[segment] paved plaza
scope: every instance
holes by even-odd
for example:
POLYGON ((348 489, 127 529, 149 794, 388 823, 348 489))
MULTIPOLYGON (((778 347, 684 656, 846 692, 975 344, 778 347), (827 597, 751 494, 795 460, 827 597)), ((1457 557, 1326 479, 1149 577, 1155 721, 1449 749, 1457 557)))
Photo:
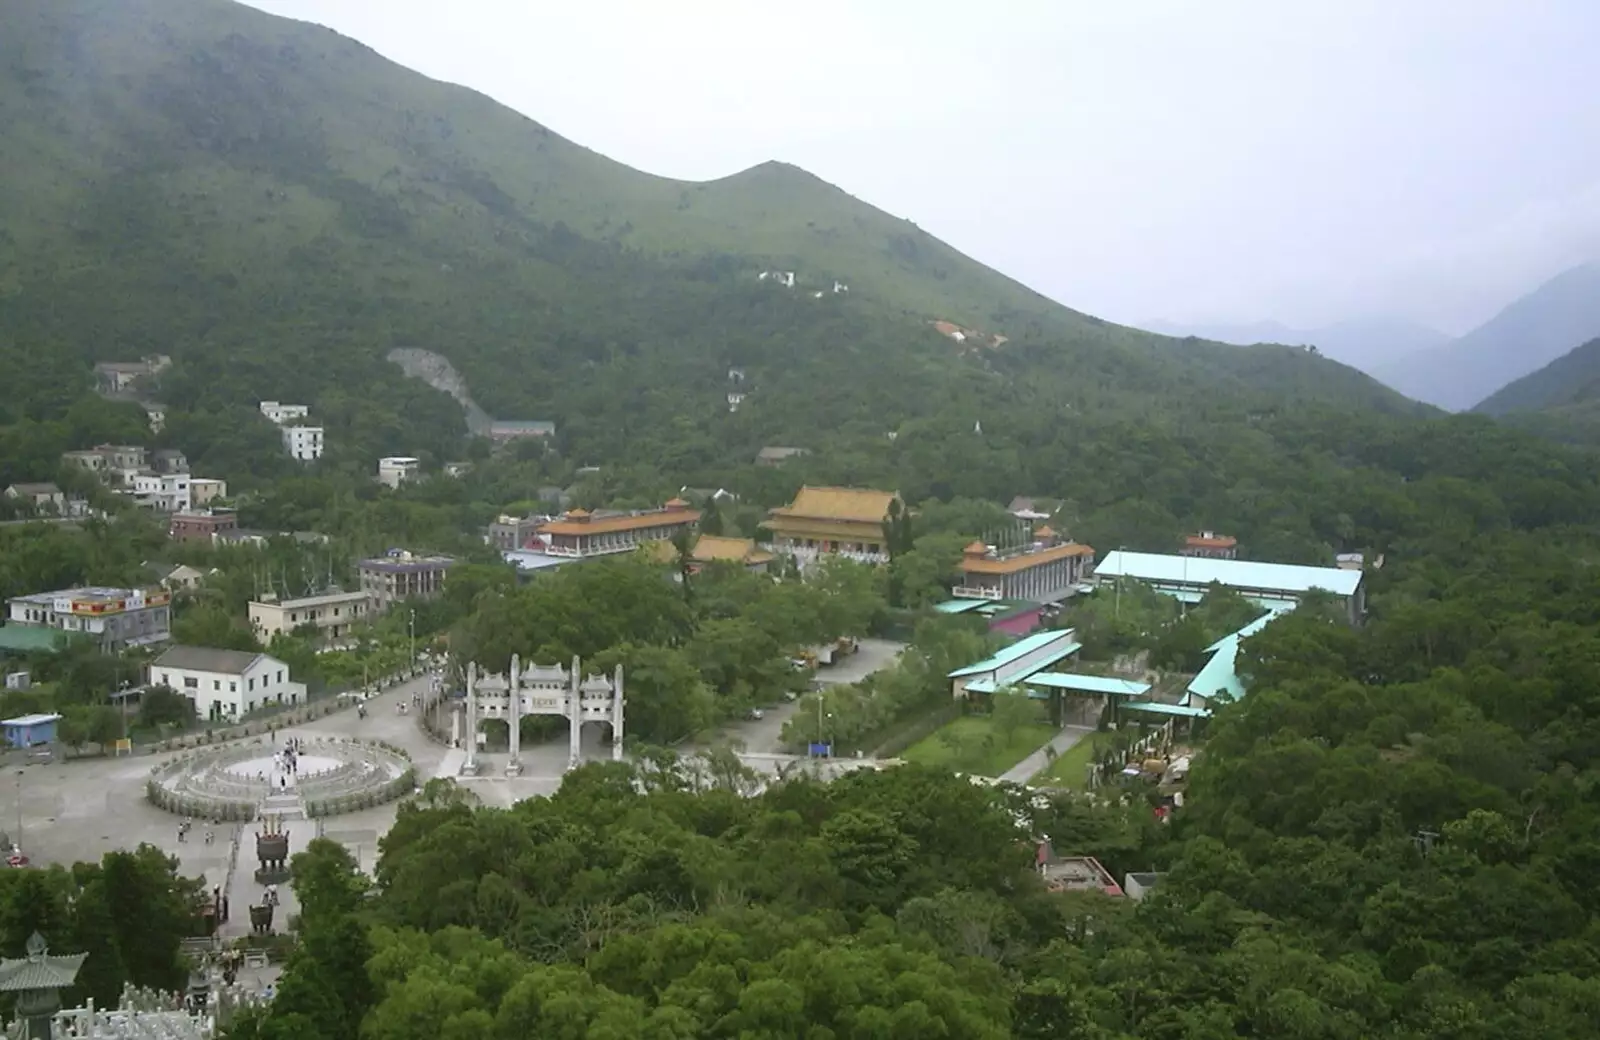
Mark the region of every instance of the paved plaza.
MULTIPOLYGON (((148 802, 145 787, 153 768, 181 757, 184 751, 53 762, 16 767, 0 790, 0 826, 37 866, 99 860, 107 852, 149 843, 178 858, 183 874, 205 877, 208 887, 227 886, 231 916, 223 935, 243 935, 248 929, 248 905, 260 902, 265 890, 255 880, 255 836, 262 823, 215 823, 197 817, 186 835, 180 835, 181 818, 148 802)), ((340 737, 385 742, 409 753, 420 783, 439 776, 457 779, 487 806, 508 807, 525 798, 551 795, 558 789, 569 762, 566 738, 520 748, 521 775, 506 776, 509 754, 480 752, 481 771, 477 777, 458 777, 465 752, 438 744, 423 732, 411 707, 413 696, 426 692, 430 679, 424 675, 367 700, 365 718, 352 707, 305 724, 276 731, 276 747, 297 737, 304 745, 299 768, 308 775, 333 768, 338 762, 318 750, 318 742, 340 737)), ((344 844, 368 873, 376 866, 379 839, 393 824, 399 802, 313 820, 285 819, 292 856, 318 834, 344 844)), ((779 709, 759 723, 742 723, 727 734, 745 746, 744 761, 765 776, 819 767, 826 776, 874 764, 864 761, 813 763, 777 752, 777 734, 788 711, 779 709)), ((275 774, 274 748, 259 737, 223 747, 238 749, 224 768, 241 778, 275 774), (251 740, 259 740, 259 754, 251 754, 251 740)), ((836 673, 840 682, 893 661, 899 645, 863 641, 863 652, 836 673)), ((610 761, 603 726, 584 727, 583 759, 610 761)), ((292 890, 281 885, 274 929, 281 931, 294 910, 292 890)))

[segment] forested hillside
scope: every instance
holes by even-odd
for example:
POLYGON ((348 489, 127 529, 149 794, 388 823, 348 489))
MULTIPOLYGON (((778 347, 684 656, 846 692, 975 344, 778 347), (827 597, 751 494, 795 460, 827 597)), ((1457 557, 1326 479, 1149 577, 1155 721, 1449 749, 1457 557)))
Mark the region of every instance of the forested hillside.
MULTIPOLYGON (((1406 411, 1410 405, 1356 372, 1298 351, 1175 341, 1109 325, 1049 302, 915 229, 794 168, 773 163, 706 185, 667 181, 613 163, 470 91, 434 83, 330 32, 218 0, 12 0, 0 40, 0 131, 7 143, 0 220, 0 381, 10 387, 4 419, 60 420, 87 382, 89 363, 166 352, 177 362, 158 389, 191 456, 231 443, 213 462, 245 470, 270 432, 240 415, 262 397, 310 404, 328 429, 331 464, 402 452, 441 458, 461 453, 464 425, 454 404, 383 360, 394 346, 431 348, 450 359, 492 416, 556 421, 560 449, 576 462, 632 462, 699 472, 745 461, 764 443, 793 442, 852 453, 849 467, 898 468, 887 434, 923 416, 949 422, 921 436, 938 442, 979 422, 999 450, 1057 440, 1078 450, 1110 423, 1240 425, 1252 413, 1317 405, 1406 411), (936 318, 1007 338, 998 348, 956 342, 932 330, 936 318), (733 416, 724 402, 729 367, 745 369, 751 400, 733 416), (758 280, 765 269, 795 271, 793 290, 758 280)), ((11 429, 34 468, 62 443, 49 429, 11 429)))

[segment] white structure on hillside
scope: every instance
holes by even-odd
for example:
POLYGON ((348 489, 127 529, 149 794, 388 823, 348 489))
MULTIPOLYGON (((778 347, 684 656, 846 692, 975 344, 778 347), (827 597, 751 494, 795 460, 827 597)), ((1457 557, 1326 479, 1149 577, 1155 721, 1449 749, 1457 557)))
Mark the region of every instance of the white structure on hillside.
POLYGON ((397 488, 420 475, 421 460, 415 457, 397 456, 378 459, 377 470, 377 478, 379 482, 391 488, 397 488))
POLYGON ((313 461, 322 457, 324 446, 324 428, 320 425, 287 425, 282 427, 281 432, 285 449, 291 457, 299 461, 313 461))
POLYGON ((280 600, 270 595, 248 603, 248 613, 253 629, 264 643, 281 633, 287 634, 305 625, 314 625, 325 639, 336 640, 349 636, 352 625, 367 620, 371 612, 371 601, 365 592, 332 591, 319 595, 280 600))
POLYGON ((290 420, 306 417, 309 413, 309 407, 305 405, 282 404, 276 401, 261 401, 259 406, 260 411, 267 419, 275 424, 281 425, 290 420))
POLYGON ((192 506, 190 476, 188 472, 162 473, 147 470, 132 473, 128 478, 130 483, 118 492, 132 498, 139 506, 166 513, 187 512, 192 506))
POLYGON ((523 669, 517 656, 512 657, 509 675, 480 673, 475 662, 468 665, 465 704, 465 733, 460 733, 461 715, 453 717, 456 740, 466 748, 465 774, 476 774, 478 767, 479 722, 483 717, 507 722, 510 757, 507 773, 520 773, 520 723, 523 716, 537 715, 566 717, 569 721, 570 743, 569 769, 578 766, 581 756, 581 727, 588 722, 606 723, 611 729, 612 760, 622 760, 625 698, 622 667, 618 665, 612 678, 597 674, 582 678, 581 660, 574 656, 570 670, 557 665, 530 665, 523 669))
POLYGON ((291 680, 287 663, 265 654, 203 647, 172 646, 150 665, 148 682, 152 685, 163 685, 188 698, 199 716, 213 721, 237 719, 247 713, 269 705, 303 703, 306 698, 306 685, 291 680))

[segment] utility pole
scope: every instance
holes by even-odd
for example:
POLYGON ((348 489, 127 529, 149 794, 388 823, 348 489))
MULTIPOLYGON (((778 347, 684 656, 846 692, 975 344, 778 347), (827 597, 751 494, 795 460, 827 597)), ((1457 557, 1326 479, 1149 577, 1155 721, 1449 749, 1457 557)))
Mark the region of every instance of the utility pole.
POLYGON ((14 844, 19 851, 22 847, 23 835, 23 809, 22 794, 25 771, 19 768, 16 773, 16 798, 17 832, 14 844))
POLYGON ((415 609, 409 610, 408 624, 410 664, 414 666, 417 659, 415 647, 415 609))

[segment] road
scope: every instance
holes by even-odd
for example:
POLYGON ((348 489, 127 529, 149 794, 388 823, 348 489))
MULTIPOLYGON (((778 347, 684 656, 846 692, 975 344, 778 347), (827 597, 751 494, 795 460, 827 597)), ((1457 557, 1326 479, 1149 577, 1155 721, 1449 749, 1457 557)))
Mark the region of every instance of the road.
POLYGON ((1019 784, 1025 784, 1036 774, 1047 767, 1054 757, 1058 756, 1095 731, 1094 727, 1068 726, 1060 730, 1057 734, 1011 769, 1004 773, 999 779, 1019 784), (1050 754, 1052 748, 1055 754, 1050 754))
MULTIPOLYGON (((785 724, 799 709, 799 699, 765 709, 761 720, 744 720, 724 724, 711 739, 694 743, 691 751, 719 744, 741 747, 748 753, 754 755, 777 753, 782 749, 781 733, 785 724)), ((853 683, 895 662, 907 644, 895 641, 875 639, 861 639, 857 653, 839 659, 836 664, 819 668, 814 678, 817 683, 828 685, 853 683)))

